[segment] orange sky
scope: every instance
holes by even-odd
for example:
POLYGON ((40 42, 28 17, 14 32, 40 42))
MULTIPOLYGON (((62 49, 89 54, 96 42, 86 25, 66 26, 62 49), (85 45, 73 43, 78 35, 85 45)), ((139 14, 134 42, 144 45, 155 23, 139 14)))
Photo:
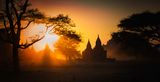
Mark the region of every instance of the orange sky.
POLYGON ((49 16, 55 16, 59 14, 64 14, 69 15, 70 18, 75 22, 76 26, 76 30, 82 35, 83 41, 80 47, 81 51, 82 50, 85 48, 87 40, 89 39, 91 42, 93 48, 96 39, 98 35, 99 34, 103 44, 106 44, 107 42, 110 38, 110 34, 115 31, 117 31, 117 25, 121 19, 127 16, 136 12, 141 12, 146 10, 150 10, 154 11, 160 8, 157 3, 156 0, 148 0, 144 1, 134 0, 121 0, 123 1, 115 0, 92 0, 32 0, 33 7, 35 7, 49 16))
POLYGON ((110 38, 110 34, 115 31, 117 31, 117 25, 122 18, 126 17, 131 14, 148 10, 153 11, 155 11, 160 10, 160 4, 159 6, 160 0, 30 0, 33 8, 37 8, 45 14, 45 15, 50 16, 55 16, 59 14, 62 14, 69 15, 70 18, 75 22, 76 26, 76 31, 77 31, 82 35, 83 41, 81 44, 80 49, 81 50, 83 50, 85 48, 88 38, 91 42, 93 48, 94 46, 94 44, 97 37, 99 33, 99 35, 101 39, 103 44, 106 44, 107 42, 110 38))
POLYGON ((106 44, 107 41, 110 37, 110 33, 114 31, 116 31, 116 23, 117 25, 118 21, 114 19, 119 19, 119 17, 115 15, 116 12, 109 10, 105 10, 98 7, 93 8, 89 6, 74 5, 70 4, 61 4, 59 5, 47 6, 43 6, 35 5, 35 7, 37 7, 43 12, 47 15, 50 16, 55 16, 61 13, 68 15, 74 21, 76 25, 76 27, 75 29, 82 35, 83 41, 81 44, 80 49, 83 50, 85 48, 87 40, 89 39, 91 42, 93 46, 94 44, 94 43, 99 33, 102 43, 106 44))

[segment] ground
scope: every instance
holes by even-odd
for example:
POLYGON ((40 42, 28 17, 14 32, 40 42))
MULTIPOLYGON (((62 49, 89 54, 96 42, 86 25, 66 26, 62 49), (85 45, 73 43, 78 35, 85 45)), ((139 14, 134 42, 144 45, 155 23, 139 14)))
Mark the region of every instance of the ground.
POLYGON ((106 62, 108 63, 98 63, 94 64, 88 63, 67 65, 63 66, 55 66, 46 68, 42 67, 35 67, 31 69, 27 69, 23 70, 19 76, 15 76, 13 73, 9 72, 1 71, 0 76, 0 82, 160 82, 160 78, 159 74, 160 74, 159 68, 160 63, 156 62, 144 62, 146 63, 132 62, 128 63, 124 62, 116 62, 112 63, 106 62))

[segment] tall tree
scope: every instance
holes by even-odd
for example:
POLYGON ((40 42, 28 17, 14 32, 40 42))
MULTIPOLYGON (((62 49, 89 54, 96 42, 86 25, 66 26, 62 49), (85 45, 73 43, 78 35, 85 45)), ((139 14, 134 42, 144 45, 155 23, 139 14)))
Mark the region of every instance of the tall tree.
POLYGON ((127 55, 128 57, 145 58, 158 57, 158 49, 155 47, 160 45, 160 16, 159 12, 155 13, 147 12, 142 12, 144 13, 140 13, 134 14, 128 17, 129 18, 122 19, 118 25, 118 27, 121 29, 117 32, 112 33, 112 37, 110 41, 109 39, 107 46, 108 44, 108 51, 113 53, 118 55, 123 54, 127 55), (117 52, 115 53, 113 52, 117 52))
POLYGON ((81 43, 81 36, 71 29, 69 29, 65 28, 65 29, 58 30, 58 32, 55 32, 59 35, 61 35, 59 40, 55 43, 56 50, 57 50, 63 53, 63 55, 67 56, 66 57, 66 60, 70 61, 73 60, 80 58, 80 51, 78 51, 77 46, 78 48, 80 41, 81 43))
POLYGON ((135 58, 133 59, 137 58, 135 59, 140 58, 147 58, 152 57, 156 55, 153 50, 154 50, 148 41, 146 40, 142 37, 137 34, 124 31, 120 31, 122 32, 117 32, 112 34, 112 39, 109 40, 107 45, 108 49, 107 47, 109 53, 113 55, 112 56, 116 57, 120 59, 124 59, 127 58, 125 59, 135 58))
POLYGON ((119 25, 118 26, 121 30, 126 31, 132 32, 136 33, 140 35, 154 46, 160 45, 160 12, 154 13, 146 11, 146 12, 134 14, 130 16, 129 17, 122 20, 121 20, 119 25))
MULTIPOLYGON (((80 57, 80 53, 77 49, 78 46, 81 41, 81 37, 80 34, 76 33, 77 32, 73 30, 73 27, 75 27, 75 23, 66 15, 65 17, 63 14, 59 14, 61 15, 57 15, 59 16, 55 18, 51 18, 50 17, 49 22, 53 22, 51 24, 51 27, 53 24, 54 29, 53 27, 50 31, 50 33, 54 33, 60 36, 60 39, 56 42, 54 46, 55 46, 57 50, 62 52, 63 54, 64 55, 65 55, 67 60, 75 59, 80 57)), ((50 27, 50 24, 48 24, 49 25, 50 27)))
POLYGON ((20 71, 19 58, 18 51, 19 47, 21 49, 29 48, 28 47, 37 42, 45 37, 45 33, 42 34, 42 33, 37 34, 34 36, 30 38, 24 43, 20 43, 21 38, 21 31, 27 28, 32 23, 45 23, 47 28, 45 32, 47 32, 47 31, 49 27, 54 28, 60 28, 65 25, 68 26, 71 20, 68 16, 60 15, 59 15, 56 17, 45 17, 42 13, 37 10, 39 9, 33 9, 29 7, 31 5, 29 1, 30 0, 6 0, 5 3, 5 7, 0 13, 0 25, 4 28, 1 31, 0 39, 4 41, 4 42, 8 42, 8 43, 12 44, 13 52, 12 59, 13 57, 13 64, 15 73, 20 71))
POLYGON ((73 60, 80 58, 80 51, 77 50, 78 44, 79 46, 80 41, 75 40, 77 39, 72 39, 66 36, 61 36, 59 40, 55 43, 55 48, 56 48, 55 52, 57 50, 61 52, 66 58, 66 60, 70 61, 73 60))
POLYGON ((13 46, 13 59, 14 69, 16 72, 20 71, 19 62, 18 52, 18 48, 24 48, 22 49, 29 47, 29 46, 43 38, 44 37, 35 36, 33 40, 32 38, 32 42, 28 43, 27 41, 25 44, 20 44, 20 41, 21 31, 27 28, 31 23, 36 21, 37 20, 44 18, 43 14, 41 13, 36 9, 28 9, 29 5, 30 7, 29 0, 6 0, 5 2, 5 6, 4 10, 2 10, 0 14, 4 28, 5 28, 5 33, 7 38, 1 38, 6 42, 8 42, 12 44, 13 46), (23 25, 22 22, 26 22, 28 23, 24 26, 21 25, 23 25))

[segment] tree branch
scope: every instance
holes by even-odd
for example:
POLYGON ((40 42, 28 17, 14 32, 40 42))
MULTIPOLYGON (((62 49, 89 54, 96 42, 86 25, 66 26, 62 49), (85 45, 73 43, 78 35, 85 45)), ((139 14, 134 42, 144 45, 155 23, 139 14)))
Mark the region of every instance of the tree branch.
POLYGON ((38 38, 35 39, 34 37, 31 41, 33 42, 29 43, 28 43, 27 39, 25 44, 21 44, 20 43, 19 48, 24 49, 25 49, 37 42, 41 40, 46 36, 44 35, 41 37, 40 38, 37 34, 36 37, 38 38))
POLYGON ((14 25, 15 28, 16 26, 18 21, 16 21, 14 25))
POLYGON ((20 14, 20 16, 21 18, 26 11, 28 5, 28 1, 30 0, 26 0, 23 6, 23 10, 20 14))
POLYGON ((10 3, 9 0, 6 0, 6 8, 5 12, 9 21, 11 32, 13 37, 13 35, 15 35, 14 27, 12 17, 9 11, 10 11, 9 6, 10 3))
POLYGON ((26 26, 21 28, 21 30, 26 29, 33 21, 32 19, 30 22, 29 20, 26 26))
POLYGON ((4 27, 6 32, 5 32, 7 36, 6 35, 7 39, 6 41, 8 42, 9 41, 10 43, 10 37, 8 36, 10 36, 8 28, 6 22, 5 17, 1 12, 0 14, 2 17, 4 27))
POLYGON ((18 17, 18 12, 13 2, 13 0, 11 0, 11 5, 14 11, 14 14, 15 12, 17 19, 18 17))

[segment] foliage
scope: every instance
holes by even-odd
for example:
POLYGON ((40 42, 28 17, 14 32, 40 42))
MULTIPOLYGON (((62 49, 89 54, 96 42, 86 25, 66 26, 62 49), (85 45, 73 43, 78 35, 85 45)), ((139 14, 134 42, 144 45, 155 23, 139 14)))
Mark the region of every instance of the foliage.
MULTIPOLYGON (((2 28, 0 31, 0 40, 2 40, 5 42, 7 42, 13 45, 12 48, 13 54, 12 58, 13 57, 14 70, 18 72, 20 70, 19 59, 19 53, 18 55, 19 50, 18 50, 19 48, 24 49, 28 48, 30 46, 39 41, 45 37, 45 33, 39 33, 29 38, 29 40, 27 39, 25 43, 20 43, 21 38, 21 31, 27 28, 32 23, 41 23, 46 24, 46 26, 47 28, 45 32, 48 32, 48 28, 53 28, 49 31, 59 31, 56 29, 62 29, 67 28, 71 25, 71 26, 75 26, 71 24, 71 19, 67 16, 61 15, 56 16, 58 17, 47 17, 37 9, 30 8, 31 4, 30 4, 29 0, 6 0, 5 3, 5 8, 2 10, 0 10, 0 24, 2 28)), ((73 32, 69 33, 66 33, 70 35, 74 34, 74 32, 73 32)), ((64 32, 59 33, 60 34, 64 32)))
POLYGON ((131 57, 132 56, 137 57, 135 58, 153 57, 157 57, 159 52, 155 47, 156 45, 157 47, 160 43, 160 21, 159 23, 160 17, 159 19, 160 15, 158 11, 158 13, 144 12, 142 13, 134 14, 120 21, 120 24, 117 26, 121 29, 118 32, 112 33, 112 37, 108 42, 107 46, 110 51, 117 52, 113 54, 121 55, 119 54, 124 54, 131 57))
POLYGON ((54 46, 55 46, 57 51, 59 51, 64 55, 65 55, 67 60, 73 60, 80 57, 80 53, 77 49, 78 46, 81 41, 81 36, 74 31, 73 28, 74 26, 75 28, 75 24, 73 22, 67 15, 65 16, 62 14, 59 15, 55 18, 51 18, 50 17, 49 22, 52 22, 52 24, 47 24, 55 27, 49 31, 51 32, 49 33, 55 33, 60 36, 60 39, 56 42, 54 46))
POLYGON ((29 43, 26 41, 27 42, 23 44, 19 44, 21 33, 21 31, 25 29, 33 22, 38 22, 36 21, 41 20, 45 17, 40 11, 39 13, 38 9, 29 9, 30 4, 29 1, 30 0, 6 0, 6 5, 5 3, 6 7, 5 6, 4 10, 1 11, 0 15, 2 22, 1 20, 1 24, 3 24, 2 28, 6 30, 5 31, 6 35, 3 35, 8 38, 0 38, 2 39, 6 42, 8 42, 12 44, 17 44, 15 45, 19 48, 25 48, 29 47, 29 46, 43 38, 44 37, 39 37, 38 35, 34 36, 34 38, 31 43, 29 43))
POLYGON ((65 36, 61 37, 60 38, 55 45, 56 50, 55 51, 57 50, 61 52, 62 54, 66 56, 66 59, 70 61, 70 60, 74 60, 78 58, 80 58, 80 51, 77 50, 77 49, 79 42, 79 41, 74 40, 76 39, 71 39, 65 36))
MULTIPOLYGON (((74 26, 74 24, 71 24, 71 19, 67 16, 63 16, 65 15, 61 14, 56 17, 47 17, 37 9, 32 9, 28 6, 32 6, 31 5, 29 2, 29 0, 6 0, 6 8, 0 12, 0 16, 1 20, 0 23, 4 30, 5 28, 5 35, 2 34, 1 37, 5 42, 10 42, 8 43, 14 44, 15 40, 20 41, 21 31, 27 28, 32 23, 42 23, 46 24, 47 28, 46 31, 47 33, 48 28, 53 28, 49 31, 54 31, 54 33, 56 33, 63 34, 62 30, 60 29, 66 29, 70 27, 68 26, 74 26), (6 38, 2 37, 4 36, 8 38, 6 38), (60 32, 59 30, 61 30, 61 33, 60 32)), ((21 44, 17 43, 17 45, 18 47, 23 49, 27 48, 36 42, 44 38, 45 37, 44 33, 42 36, 42 33, 39 33, 35 35, 29 38, 30 39, 25 41, 27 42, 21 44)))
MULTIPOLYGON (((80 58, 80 51, 77 50, 77 46, 78 48, 80 41, 81 43, 81 36, 74 31, 72 30, 67 31, 69 30, 65 30, 65 31, 60 37, 60 38, 54 46, 57 48, 55 49, 63 53, 63 55, 65 55, 67 60, 74 60, 78 58, 80 58)), ((62 31, 64 31, 63 29, 62 31)))
POLYGON ((134 14, 130 16, 129 17, 122 20, 121 20, 119 25, 118 25, 121 30, 129 31, 132 32, 136 33, 140 35, 151 43, 155 46, 156 45, 158 44, 159 46, 160 42, 160 12, 155 13, 149 12, 144 12, 142 13, 134 14), (155 43, 156 40, 156 44, 155 43))
POLYGON ((122 54, 125 54, 129 56, 142 57, 149 57, 153 56, 153 53, 154 51, 150 43, 137 34, 136 33, 132 33, 123 31, 119 32, 117 32, 112 34, 112 38, 109 42, 108 40, 108 48, 112 48, 109 50, 113 50, 111 49, 115 50, 116 46, 118 48, 117 53, 114 54, 120 54, 118 55, 122 54))

